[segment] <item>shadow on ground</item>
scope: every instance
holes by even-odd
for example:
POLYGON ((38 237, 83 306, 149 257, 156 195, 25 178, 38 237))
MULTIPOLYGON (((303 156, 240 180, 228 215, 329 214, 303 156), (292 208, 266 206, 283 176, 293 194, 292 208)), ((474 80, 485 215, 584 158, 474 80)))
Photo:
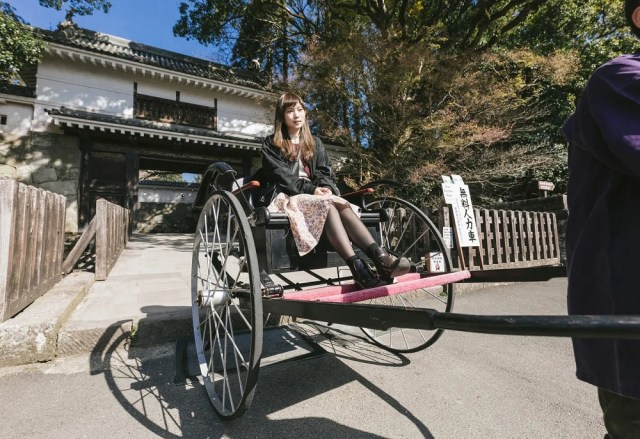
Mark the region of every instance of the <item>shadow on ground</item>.
MULTIPOLYGON (((314 323, 297 323, 272 331, 268 337, 291 337, 294 330, 296 339, 303 339, 301 354, 297 356, 285 355, 285 361, 269 361, 284 352, 266 352, 258 381, 257 392, 252 405, 244 416, 232 421, 222 421, 214 412, 201 381, 193 376, 193 366, 183 370, 173 344, 160 345, 153 348, 138 348, 127 345, 131 334, 124 329, 123 321, 110 326, 103 335, 90 356, 91 373, 103 375, 112 393, 124 410, 152 433, 165 438, 193 438, 296 437, 357 438, 384 437, 336 422, 326 417, 317 416, 286 419, 273 419, 276 413, 302 403, 314 404, 314 399, 348 384, 358 384, 388 407, 383 417, 404 417, 425 438, 433 438, 428 428, 398 401, 343 363, 341 358, 389 367, 401 367, 410 363, 407 359, 379 348, 359 337, 335 329, 330 330, 314 323)), ((288 343, 271 343, 286 350, 294 348, 288 343)), ((313 413, 324 413, 321 406, 313 413)))

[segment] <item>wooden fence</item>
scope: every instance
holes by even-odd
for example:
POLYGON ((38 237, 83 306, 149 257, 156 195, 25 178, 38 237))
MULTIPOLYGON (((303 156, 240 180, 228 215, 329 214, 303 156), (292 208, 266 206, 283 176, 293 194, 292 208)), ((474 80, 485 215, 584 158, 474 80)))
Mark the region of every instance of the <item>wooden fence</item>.
POLYGON ((62 278, 62 262, 64 250, 64 234, 66 197, 20 183, 11 179, 0 179, 0 323, 21 311, 47 291, 62 278))
POLYGON ((65 274, 71 271, 78 260, 95 236, 95 247, 96 255, 95 276, 96 280, 105 280, 128 241, 129 235, 129 210, 99 198, 96 202, 96 214, 62 265, 62 270, 65 274))
MULTIPOLYGON (((521 268, 548 265, 560 265, 560 247, 556 214, 548 212, 538 212, 474 209, 479 238, 479 247, 457 249, 453 248, 452 255, 455 268, 460 266, 458 255, 460 251, 464 254, 464 265, 469 269, 478 269, 521 268)), ((450 207, 445 207, 440 212, 439 222, 441 231, 443 226, 452 227, 450 207)))

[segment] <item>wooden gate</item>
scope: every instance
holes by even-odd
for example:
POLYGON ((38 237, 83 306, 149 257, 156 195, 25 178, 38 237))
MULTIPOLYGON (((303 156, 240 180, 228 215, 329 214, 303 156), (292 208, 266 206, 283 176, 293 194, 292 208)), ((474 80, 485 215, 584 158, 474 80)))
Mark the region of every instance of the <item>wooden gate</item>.
POLYGON ((4 321, 21 311, 47 291, 62 278, 62 261, 64 249, 64 235, 66 199, 64 196, 26 185, 10 179, 0 179, 0 322, 4 321))

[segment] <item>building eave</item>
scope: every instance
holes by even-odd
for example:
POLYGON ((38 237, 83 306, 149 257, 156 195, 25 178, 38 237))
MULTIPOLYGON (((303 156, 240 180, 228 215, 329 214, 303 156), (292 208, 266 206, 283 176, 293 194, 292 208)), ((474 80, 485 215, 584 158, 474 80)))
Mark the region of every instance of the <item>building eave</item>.
POLYGON ((254 151, 259 151, 262 143, 257 139, 245 139, 227 134, 221 135, 212 131, 208 133, 204 130, 196 130, 199 132, 188 132, 150 126, 135 126, 125 123, 129 120, 122 118, 114 118, 110 121, 90 119, 72 114, 60 114, 58 110, 48 110, 53 124, 61 128, 70 128, 103 132, 129 136, 137 136, 160 140, 184 142, 199 145, 254 151))
POLYGON ((0 104, 9 103, 16 103, 30 105, 34 105, 36 100, 35 98, 20 96, 10 94, 0 93, 0 104))
POLYGON ((61 58, 107 68, 143 77, 167 81, 182 85, 197 87, 210 91, 223 93, 235 96, 259 99, 272 99, 278 95, 276 93, 224 82, 150 65, 86 50, 53 42, 48 42, 47 53, 61 58))

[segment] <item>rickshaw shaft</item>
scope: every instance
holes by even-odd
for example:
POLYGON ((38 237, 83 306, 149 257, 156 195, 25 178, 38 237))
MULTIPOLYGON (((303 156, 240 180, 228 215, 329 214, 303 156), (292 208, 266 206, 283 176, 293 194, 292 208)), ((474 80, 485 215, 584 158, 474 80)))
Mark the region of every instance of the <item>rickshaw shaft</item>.
POLYGON ((263 304, 263 312, 280 314, 303 318, 353 326, 384 330, 395 327, 400 328, 429 330, 444 329, 468 332, 509 335, 599 338, 640 339, 640 316, 583 315, 577 316, 558 315, 554 316, 508 315, 474 315, 450 313, 427 308, 399 308, 377 305, 370 305, 314 302, 293 300, 264 299, 263 304))

